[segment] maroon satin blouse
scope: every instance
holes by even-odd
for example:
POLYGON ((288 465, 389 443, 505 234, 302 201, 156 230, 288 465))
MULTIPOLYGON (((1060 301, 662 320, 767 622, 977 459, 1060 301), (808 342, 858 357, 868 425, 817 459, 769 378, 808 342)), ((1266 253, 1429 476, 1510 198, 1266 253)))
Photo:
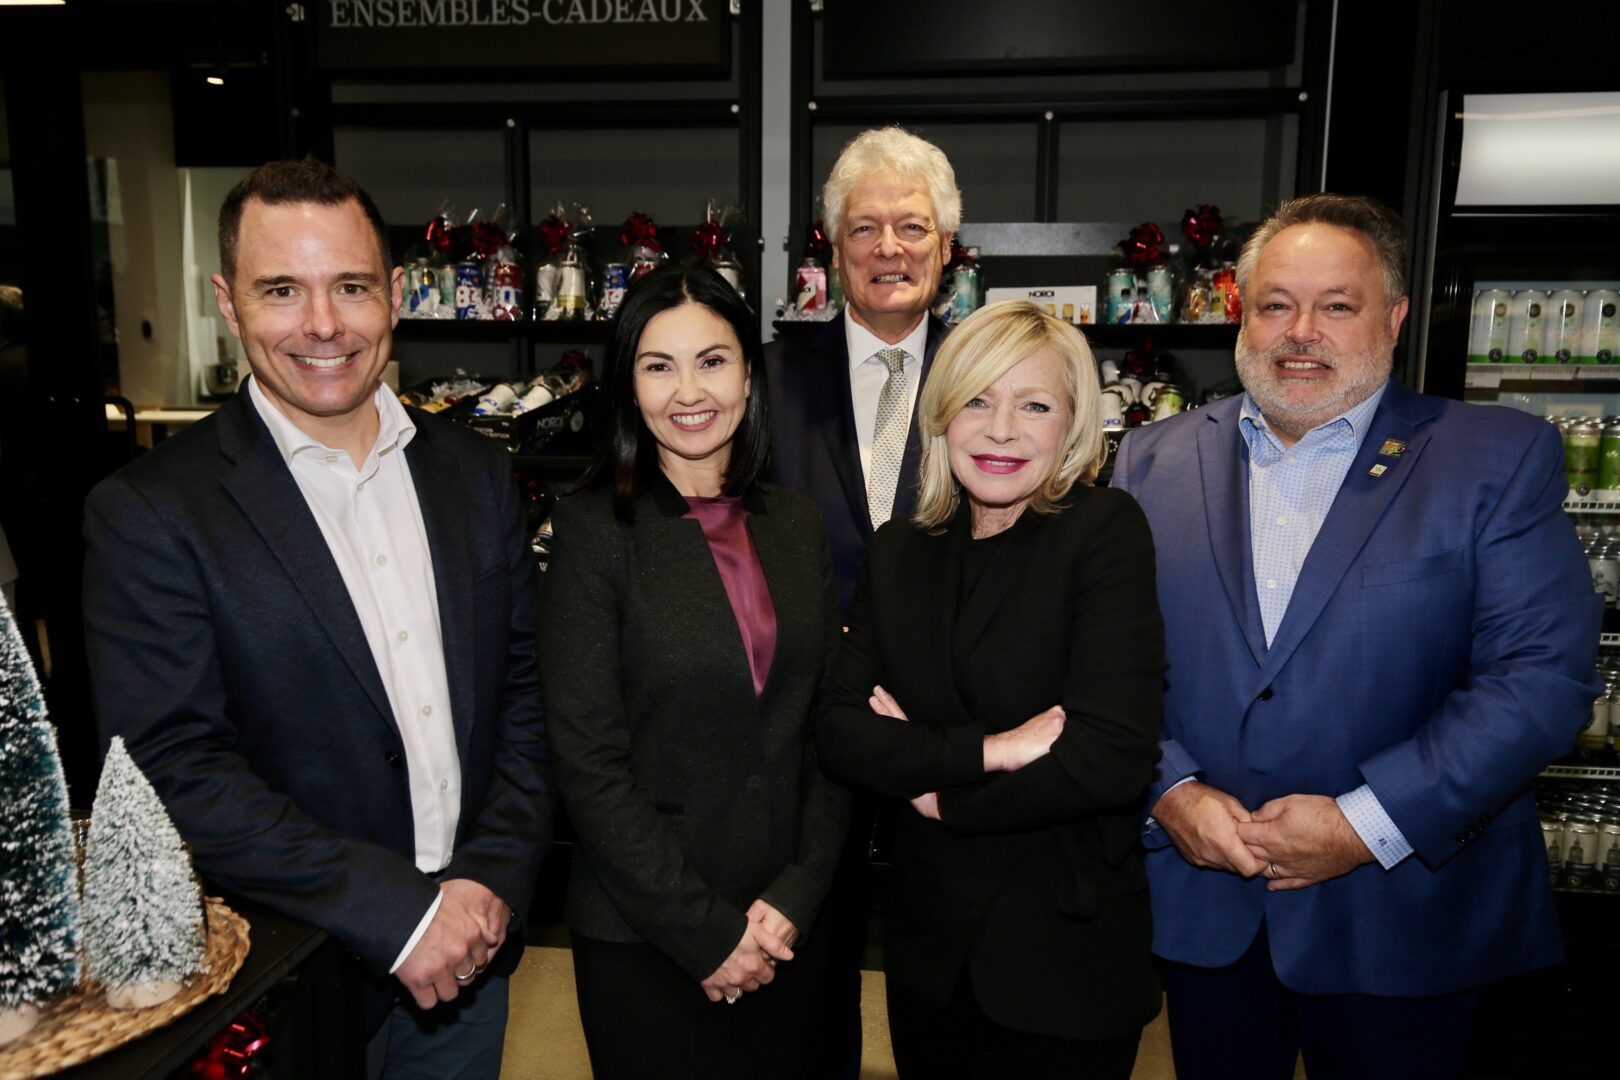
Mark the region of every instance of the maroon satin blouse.
POLYGON ((773 603, 754 542, 745 522, 749 514, 737 497, 702 497, 686 496, 689 511, 682 518, 699 522, 724 585, 747 652, 756 696, 763 693, 774 655, 777 637, 777 623, 773 603))

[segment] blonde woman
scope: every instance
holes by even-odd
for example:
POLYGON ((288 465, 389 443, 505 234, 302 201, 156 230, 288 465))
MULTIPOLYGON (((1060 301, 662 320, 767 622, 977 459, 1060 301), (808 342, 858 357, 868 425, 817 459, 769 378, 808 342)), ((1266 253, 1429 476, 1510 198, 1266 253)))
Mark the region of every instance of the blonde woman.
POLYGON ((925 450, 915 513, 880 528, 867 553, 844 641, 823 689, 816 740, 828 775, 902 801, 894 848, 884 953, 892 1040, 901 1078, 1003 1075, 1128 1078, 1143 1025, 1158 1013, 1160 996, 1150 957, 1150 915, 1138 839, 1140 805, 1156 762, 1164 662, 1152 543, 1145 519, 1132 498, 1091 485, 1104 454, 1094 362, 1080 333, 1027 302, 1004 302, 979 310, 952 333, 938 353, 919 408, 925 450))

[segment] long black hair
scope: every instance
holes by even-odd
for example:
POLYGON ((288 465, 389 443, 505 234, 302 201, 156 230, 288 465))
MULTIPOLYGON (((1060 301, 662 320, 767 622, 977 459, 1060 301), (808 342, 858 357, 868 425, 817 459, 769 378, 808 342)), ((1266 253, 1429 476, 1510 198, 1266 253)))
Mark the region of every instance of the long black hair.
POLYGON ((614 320, 601 382, 603 393, 602 427, 592 459, 576 490, 613 486, 616 515, 628 521, 632 503, 660 467, 655 439, 645 425, 635 398, 635 363, 640 341, 648 323, 659 314, 691 303, 702 305, 729 325, 741 345, 750 391, 734 438, 722 488, 722 495, 739 495, 763 476, 768 462, 770 439, 763 353, 755 317, 728 281, 706 266, 690 263, 657 268, 630 286, 614 320))

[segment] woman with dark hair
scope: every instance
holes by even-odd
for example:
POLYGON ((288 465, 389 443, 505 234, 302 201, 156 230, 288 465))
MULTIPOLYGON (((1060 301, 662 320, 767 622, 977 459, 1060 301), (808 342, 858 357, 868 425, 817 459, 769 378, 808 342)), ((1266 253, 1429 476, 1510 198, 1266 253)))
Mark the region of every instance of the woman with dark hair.
POLYGON ((578 1001, 594 1073, 598 1078, 799 1076, 813 1057, 824 942, 810 932, 834 869, 848 814, 847 793, 821 775, 809 733, 812 699, 840 634, 829 549, 818 513, 808 501, 762 480, 769 444, 763 364, 752 315, 728 283, 706 267, 672 266, 653 271, 629 289, 617 317, 603 373, 606 430, 578 493, 559 504, 538 634, 558 786, 578 837, 567 899, 578 1001))

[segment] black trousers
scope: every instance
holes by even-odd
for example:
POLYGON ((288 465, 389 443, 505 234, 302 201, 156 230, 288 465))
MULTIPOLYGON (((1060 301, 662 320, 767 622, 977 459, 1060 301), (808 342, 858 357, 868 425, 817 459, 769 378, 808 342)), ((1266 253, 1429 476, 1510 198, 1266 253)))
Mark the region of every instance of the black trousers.
POLYGON ((968 969, 964 967, 947 1008, 941 1011, 892 979, 886 981, 890 1031, 897 1071, 901 1080, 981 1080, 992 1077, 1015 1077, 1021 1080, 1129 1080, 1138 1053, 1141 1031, 1113 1039, 1076 1040, 1016 1031, 998 1024, 985 1015, 975 998, 968 969))
POLYGON ((575 934, 572 943, 577 999, 595 1080, 685 1080, 755 1080, 759 1077, 805 1078, 813 1075, 815 1052, 820 1041, 820 1002, 828 949, 822 935, 814 935, 794 948, 795 960, 777 965, 774 981, 740 997, 735 1004, 710 1002, 697 982, 661 953, 647 944, 605 942, 575 934))
POLYGON ((1306 995, 1289 990, 1276 976, 1263 923, 1255 941, 1238 962, 1226 968, 1208 969, 1161 961, 1161 975, 1166 994, 1177 1080, 1291 1080, 1300 1053, 1311 1080, 1446 1080, 1460 1074, 1477 994, 1472 992, 1433 997, 1397 998, 1358 994, 1306 995))

